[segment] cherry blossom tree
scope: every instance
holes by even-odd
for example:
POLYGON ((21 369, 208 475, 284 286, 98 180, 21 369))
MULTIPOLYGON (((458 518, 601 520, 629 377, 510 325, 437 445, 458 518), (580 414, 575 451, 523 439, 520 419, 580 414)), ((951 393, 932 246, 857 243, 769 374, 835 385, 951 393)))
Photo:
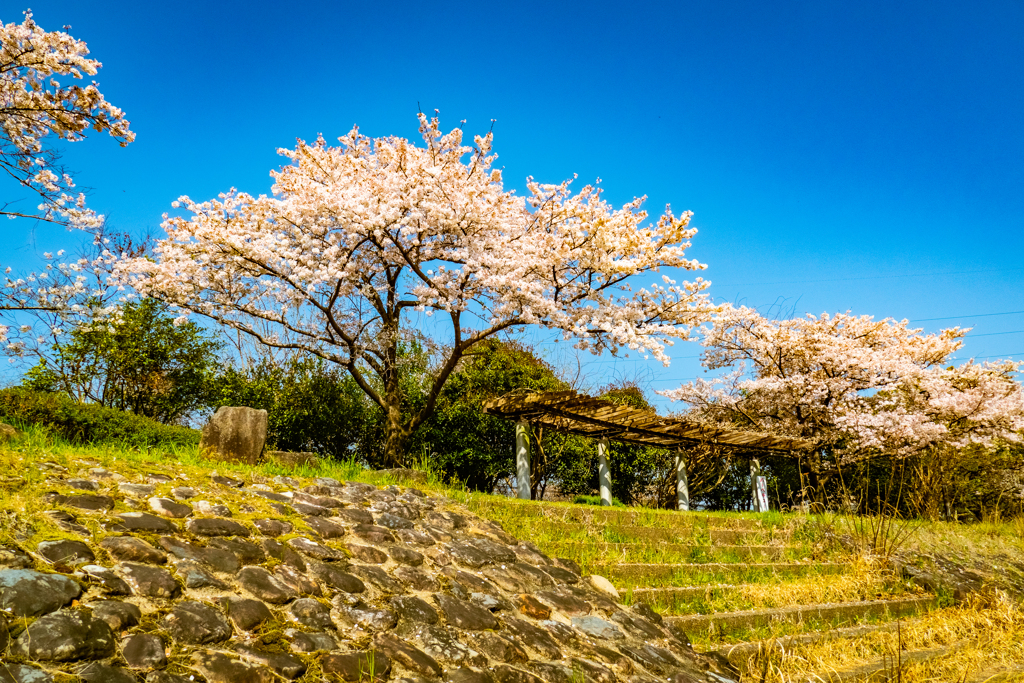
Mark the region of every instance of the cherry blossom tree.
POLYGON ((663 268, 698 270, 705 266, 683 255, 694 233, 688 212, 676 217, 669 209, 652 225, 638 198, 617 209, 607 203, 593 184, 572 192, 571 181, 548 185, 529 179, 524 197, 505 189, 492 152, 492 134, 475 137, 473 146, 464 145, 462 131, 441 132, 437 119, 419 115, 423 146, 395 137, 371 139, 354 129, 333 147, 321 139, 280 152, 291 162, 273 174, 273 196, 253 196, 233 190, 201 204, 183 196, 179 203, 192 215, 165 218, 166 239, 157 241, 154 260, 135 259, 123 267, 137 289, 244 332, 268 347, 298 349, 343 366, 387 417, 386 460, 399 464, 408 438, 434 409, 439 391, 464 356, 483 341, 513 327, 538 324, 594 352, 630 350, 669 362, 665 349, 716 311, 703 293, 706 281, 676 283, 668 277, 634 291, 630 281, 663 268), (399 382, 403 351, 417 331, 409 327, 415 313, 441 316, 447 333, 423 392, 422 408, 404 413, 399 382))
POLYGON ((84 75, 95 76, 102 63, 89 58, 87 44, 62 31, 46 32, 34 22, 31 11, 26 11, 24 22, 0 25, 0 168, 39 203, 34 209, 14 209, 15 200, 9 200, 0 205, 0 216, 33 218, 75 227, 94 228, 102 219, 86 207, 84 194, 73 192, 75 185, 70 174, 58 166, 59 152, 53 145, 54 140, 77 141, 84 138, 88 129, 108 134, 125 146, 135 138, 122 111, 106 101, 95 82, 88 85, 67 85, 61 80, 69 78, 81 80, 84 75))
POLYGON ((932 335, 909 327, 908 322, 844 314, 813 316, 788 320, 769 320, 752 308, 740 307, 725 309, 704 339, 703 364, 709 369, 734 368, 720 380, 699 380, 662 394, 689 405, 695 416, 767 432, 816 439, 821 447, 807 463, 814 473, 829 475, 839 466, 881 456, 902 458, 936 446, 963 447, 971 444, 992 445, 997 439, 1016 439, 1024 424, 1024 396, 1013 375, 1019 365, 1009 362, 950 366, 949 357, 961 347, 967 330, 953 327, 932 335))
POLYGON ((0 352, 12 357, 43 354, 72 325, 91 324, 117 311, 117 291, 105 282, 111 263, 121 250, 134 251, 128 237, 108 235, 101 216, 86 207, 84 193, 75 193, 73 177, 58 165, 60 154, 54 143, 84 140, 88 129, 111 135, 124 147, 135 138, 122 111, 106 101, 95 82, 85 86, 65 84, 66 79, 79 80, 96 74, 101 64, 90 57, 86 44, 63 31, 46 32, 36 24, 28 10, 22 23, 0 24, 0 167, 35 207, 15 207, 25 197, 13 197, 0 203, 0 216, 38 220, 88 231, 88 242, 81 254, 63 261, 64 252, 44 255, 44 265, 36 272, 13 274, 10 267, 4 268, 0 288, 0 352))

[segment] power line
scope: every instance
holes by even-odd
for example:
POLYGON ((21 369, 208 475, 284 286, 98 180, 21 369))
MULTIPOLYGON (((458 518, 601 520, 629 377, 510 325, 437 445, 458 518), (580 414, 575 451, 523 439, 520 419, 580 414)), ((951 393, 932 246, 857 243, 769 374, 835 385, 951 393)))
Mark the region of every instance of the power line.
POLYGON ((1016 331, 1011 331, 991 333, 975 334, 968 334, 965 338, 972 338, 986 336, 995 336, 1000 335, 1015 334, 1024 332, 1024 330, 1018 330, 1016 331))
POLYGON ((1024 268, 1009 268, 1003 269, 940 272, 894 275, 870 276, 847 278, 792 281, 764 282, 732 283, 718 284, 717 287, 728 287, 762 285, 797 284, 803 284, 837 282, 906 278, 911 277, 926 277, 940 275, 952 275, 986 273, 1014 271, 1024 270, 1024 268))
POLYGON ((921 322, 932 321, 949 320, 966 318, 985 317, 1011 315, 1024 313, 1024 311, 1011 311, 1009 312, 990 313, 982 314, 973 314, 958 316, 941 317, 935 318, 910 320, 909 322, 921 322))

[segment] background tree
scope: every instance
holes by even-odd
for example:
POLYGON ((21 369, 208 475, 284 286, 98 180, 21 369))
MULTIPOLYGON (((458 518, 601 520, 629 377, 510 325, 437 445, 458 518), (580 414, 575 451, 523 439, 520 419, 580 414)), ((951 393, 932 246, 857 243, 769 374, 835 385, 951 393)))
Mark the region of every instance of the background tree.
POLYGON ((344 367, 383 413, 386 421, 385 460, 399 465, 411 435, 434 411, 441 390, 468 351, 505 329, 537 324, 577 339, 580 348, 650 354, 666 363, 665 345, 688 337, 690 326, 705 321, 715 308, 705 299, 703 280, 677 285, 665 275, 664 282, 633 292, 629 278, 668 267, 692 270, 704 267, 683 254, 696 230, 688 227, 690 213, 677 217, 668 210, 651 226, 639 199, 613 210, 592 185, 572 195, 569 181, 549 186, 529 180, 525 199, 505 190, 491 152, 491 134, 475 138, 475 147, 463 146, 461 129, 442 135, 437 120, 420 115, 423 148, 399 138, 368 139, 354 130, 332 148, 323 139, 282 152, 292 163, 274 174, 274 198, 230 192, 203 203, 180 199, 191 216, 168 218, 163 224, 169 235, 155 246, 156 261, 134 259, 124 266, 140 290, 249 334, 270 347, 299 349, 344 367), (403 405, 400 347, 410 340, 408 315, 414 310, 443 317, 435 326, 444 344, 431 366, 431 379, 416 410, 403 405))
POLYGON ((323 360, 293 354, 287 358, 279 360, 264 358, 249 366, 225 368, 211 384, 210 408, 222 405, 242 405, 268 411, 268 448, 291 451, 310 452, 342 458, 359 456, 361 443, 366 442, 376 412, 352 378, 340 368, 323 360))
POLYGON ((694 418, 743 428, 818 440, 820 450, 801 461, 815 490, 824 484, 816 479, 835 479, 840 467, 875 458, 904 458, 942 445, 960 448, 973 444, 992 446, 998 439, 1017 439, 1024 415, 1021 388, 1011 376, 1017 366, 1011 363, 948 365, 949 356, 961 347, 965 330, 954 328, 930 335, 909 327, 906 321, 837 314, 776 321, 766 319, 755 310, 744 307, 726 310, 705 338, 703 362, 708 369, 736 368, 721 381, 698 381, 663 394, 691 405, 694 418))
POLYGON ((85 325, 73 328, 65 338, 57 342, 49 354, 27 373, 25 384, 31 388, 62 392, 81 403, 90 402, 152 418, 165 423, 178 423, 209 402, 210 380, 217 365, 217 352, 221 346, 194 323, 177 320, 169 314, 167 305, 151 298, 126 304, 117 319, 96 325, 85 325))

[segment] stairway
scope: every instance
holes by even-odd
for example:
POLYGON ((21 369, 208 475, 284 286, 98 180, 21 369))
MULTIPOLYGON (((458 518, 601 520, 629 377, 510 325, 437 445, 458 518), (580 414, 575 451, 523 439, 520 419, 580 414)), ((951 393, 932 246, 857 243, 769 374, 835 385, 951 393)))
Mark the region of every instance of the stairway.
POLYGON ((612 581, 624 603, 645 602, 686 632, 697 650, 719 654, 739 670, 745 680, 883 681, 891 679, 896 668, 948 656, 962 644, 950 643, 917 648, 902 639, 903 629, 924 619, 942 620, 938 597, 886 571, 870 567, 836 545, 823 543, 809 531, 807 516, 769 513, 763 516, 609 508, 511 500, 498 505, 479 503, 473 510, 500 523, 510 534, 535 543, 547 554, 577 561, 585 574, 598 574, 612 581), (772 666, 781 667, 785 658, 817 661, 820 667, 798 677, 763 678, 772 666), (822 660, 822 652, 835 652, 834 661, 822 660))

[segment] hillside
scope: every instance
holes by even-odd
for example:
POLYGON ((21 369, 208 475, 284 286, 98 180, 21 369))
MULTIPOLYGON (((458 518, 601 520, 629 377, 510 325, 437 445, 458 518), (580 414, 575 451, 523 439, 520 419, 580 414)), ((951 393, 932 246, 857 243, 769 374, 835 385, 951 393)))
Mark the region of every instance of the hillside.
POLYGON ((331 681, 350 680, 463 681, 758 681, 859 680, 947 681, 1024 680, 1024 619, 1019 602, 1024 590, 1024 548, 1021 522, 963 525, 914 523, 900 544, 893 529, 875 538, 869 522, 840 516, 679 513, 525 502, 467 493, 424 478, 416 483, 339 462, 288 470, 271 463, 252 468, 202 460, 193 447, 140 451, 108 446, 70 447, 34 430, 0 446, 0 610, 1 681, 331 681))

